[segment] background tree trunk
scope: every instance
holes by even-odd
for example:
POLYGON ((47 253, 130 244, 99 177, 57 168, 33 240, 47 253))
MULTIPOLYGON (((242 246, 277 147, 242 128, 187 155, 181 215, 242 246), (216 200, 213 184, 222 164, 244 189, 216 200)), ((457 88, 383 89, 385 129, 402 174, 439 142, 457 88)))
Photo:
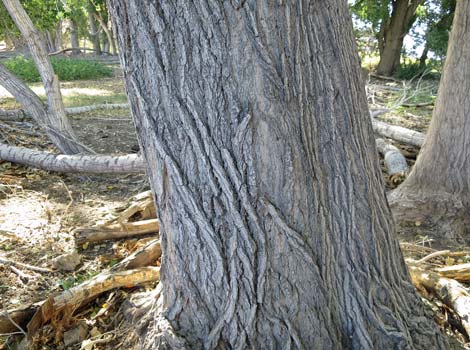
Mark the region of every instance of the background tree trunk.
POLYGON ((117 35, 131 106, 146 159, 161 221, 163 260, 161 273, 163 313, 151 317, 152 321, 143 340, 148 349, 381 349, 445 349, 443 341, 434 323, 425 317, 423 307, 412 285, 395 236, 391 216, 386 202, 347 4, 340 0, 272 2, 266 1, 176 1, 110 0, 109 4, 117 35))
POLYGON ((95 18, 96 8, 95 10, 94 4, 90 1, 87 7, 88 17, 89 31, 89 35, 93 45, 93 49, 95 50, 95 54, 97 55, 101 55, 100 34, 99 36, 100 29, 99 25, 97 25, 95 18))
POLYGON ((415 13, 419 5, 425 1, 423 0, 397 0, 393 2, 393 10, 388 24, 384 27, 383 34, 383 39, 379 41, 381 49, 380 52, 380 60, 376 70, 379 75, 390 76, 394 74, 400 63, 401 52, 403 45, 404 38, 414 22, 415 18, 415 13))
POLYGON ((423 146, 413 169, 408 178, 390 197, 394 212, 398 221, 403 222, 409 221, 426 223, 450 237, 461 237, 470 231, 470 156, 470 69, 470 5, 470 1, 458 1, 443 73, 440 84, 436 105, 428 132, 423 146))
POLYGON ((88 149, 79 143, 74 133, 70 122, 66 115, 62 99, 59 82, 57 76, 55 75, 43 42, 39 33, 36 29, 19 1, 20 0, 2 0, 9 13, 27 43, 33 59, 41 77, 45 90, 48 103, 48 114, 50 125, 53 125, 53 131, 58 133, 55 144, 64 154, 74 154, 88 151, 88 149))
POLYGON ((72 50, 72 54, 75 55, 80 54, 79 46, 78 28, 76 22, 72 19, 69 20, 70 36, 70 42, 72 50))

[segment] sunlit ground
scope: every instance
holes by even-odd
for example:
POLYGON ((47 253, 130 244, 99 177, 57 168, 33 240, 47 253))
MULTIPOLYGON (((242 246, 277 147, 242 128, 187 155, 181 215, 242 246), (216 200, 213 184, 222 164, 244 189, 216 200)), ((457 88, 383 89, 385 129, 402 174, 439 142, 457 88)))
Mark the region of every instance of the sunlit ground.
MULTIPOLYGON (((122 103, 127 102, 127 98, 124 92, 124 88, 122 80, 118 78, 108 78, 95 81, 87 81, 61 82, 61 90, 64 102, 67 107, 81 106, 86 105, 108 103, 122 103)), ((10 93, 0 85, 0 108, 20 108, 10 93)), ((40 82, 28 85, 41 99, 45 100, 45 93, 44 88, 40 82)))

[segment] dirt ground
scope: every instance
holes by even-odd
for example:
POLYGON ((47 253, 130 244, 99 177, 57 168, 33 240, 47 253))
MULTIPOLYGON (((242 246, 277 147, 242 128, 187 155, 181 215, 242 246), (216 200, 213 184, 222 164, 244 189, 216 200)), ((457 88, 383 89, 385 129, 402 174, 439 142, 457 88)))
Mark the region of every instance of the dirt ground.
MULTIPOLYGON (((127 205, 127 199, 149 188, 145 175, 109 175, 105 176, 53 173, 0 161, 0 257, 44 268, 51 268, 53 259, 63 254, 79 251, 83 258, 81 265, 74 272, 40 272, 21 269, 28 277, 22 277, 13 271, 10 265, 0 263, 0 309, 12 309, 23 305, 41 301, 54 293, 58 293, 90 278, 122 258, 134 242, 127 240, 83 246, 76 246, 73 233, 77 227, 88 227, 110 219, 116 210, 127 205)), ((138 146, 129 110, 101 110, 71 117, 79 139, 99 153, 127 153, 138 152, 138 146)), ((116 316, 120 304, 129 293, 151 290, 155 285, 148 284, 141 287, 107 293, 77 314, 76 318, 87 323, 90 328, 98 330, 100 334, 109 333, 115 335, 102 344, 95 344, 94 349, 122 348, 123 335, 128 331, 121 317, 116 316), (111 304, 113 308, 108 309, 99 317, 95 317, 105 306, 111 304)), ((122 80, 118 77, 100 82, 86 81, 62 84, 63 89, 72 91, 68 96, 68 104, 87 104, 96 101, 94 94, 105 97, 110 90, 109 101, 115 101, 114 94, 121 103, 123 92, 122 80)), ((52 145, 32 121, 17 122, 0 122, 0 138, 2 142, 49 151, 55 150, 52 145)), ((426 129, 432 112, 432 107, 402 109, 385 114, 380 117, 383 121, 422 131, 426 129)), ((438 243, 417 228, 399 236, 405 257, 417 259, 429 254, 438 243)), ((0 337, 0 349, 14 349, 18 340, 17 333, 0 337)), ((405 145, 396 144, 406 155, 410 165, 414 164, 418 149, 405 145)), ((396 96, 387 92, 378 93, 378 87, 373 100, 382 107, 396 96)), ((81 345, 65 347, 50 340, 45 342, 40 349, 79 349, 81 345)), ((15 108, 13 100, 0 94, 0 108, 15 108)), ((384 171, 384 178, 388 191, 396 186, 384 171)), ((463 251, 470 248, 454 242, 453 247, 463 251)), ((437 314, 442 313, 436 305, 430 305, 437 314)))

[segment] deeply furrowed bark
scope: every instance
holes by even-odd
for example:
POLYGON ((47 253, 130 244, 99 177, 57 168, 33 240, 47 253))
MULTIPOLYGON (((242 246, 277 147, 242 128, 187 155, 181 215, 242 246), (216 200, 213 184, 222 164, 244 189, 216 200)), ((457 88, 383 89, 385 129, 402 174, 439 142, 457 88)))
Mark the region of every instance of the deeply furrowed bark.
POLYGON ((163 260, 161 274, 163 312, 156 315, 143 340, 144 349, 239 349, 444 349, 445 345, 434 324, 428 319, 412 286, 396 240, 383 188, 349 15, 346 2, 337 0, 276 2, 260 1, 128 1, 110 0, 109 5, 114 22, 131 105, 156 199, 161 225, 163 260))
POLYGON ((395 217, 399 222, 418 221, 431 227, 438 233, 451 238, 466 237, 469 232, 470 222, 470 152, 470 72, 468 68, 470 60, 470 1, 458 1, 443 74, 440 84, 436 105, 428 132, 414 168, 405 182, 391 194, 390 199, 395 217))

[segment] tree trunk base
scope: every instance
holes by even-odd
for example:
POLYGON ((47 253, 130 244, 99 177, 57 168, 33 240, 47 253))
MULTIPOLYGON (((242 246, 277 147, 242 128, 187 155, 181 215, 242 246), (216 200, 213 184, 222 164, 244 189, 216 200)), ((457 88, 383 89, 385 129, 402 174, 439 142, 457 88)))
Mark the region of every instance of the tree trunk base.
POLYGON ((467 241, 470 237, 470 218, 468 215, 470 208, 459 198, 452 194, 443 192, 435 192, 417 191, 409 186, 405 186, 397 189, 389 194, 388 199, 395 220, 399 227, 408 227, 412 226, 417 227, 429 234, 443 238, 453 240, 463 240, 467 241))

